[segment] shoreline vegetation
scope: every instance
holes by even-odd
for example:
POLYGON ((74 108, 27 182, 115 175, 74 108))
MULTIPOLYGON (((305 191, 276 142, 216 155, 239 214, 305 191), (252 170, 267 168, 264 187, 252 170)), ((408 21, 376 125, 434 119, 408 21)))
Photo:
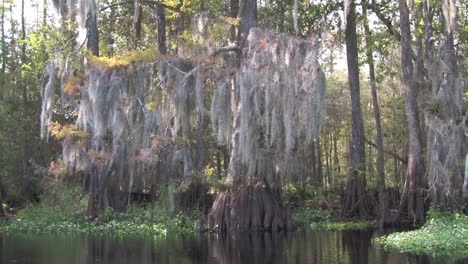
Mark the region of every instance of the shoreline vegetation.
MULTIPOLYGON (((17 215, 10 215, 9 220, 0 221, 0 234, 45 235, 100 234, 124 238, 139 236, 140 237, 151 237, 189 235, 200 231, 200 215, 198 211, 176 211, 170 214, 164 199, 154 204, 138 205, 130 206, 125 213, 116 212, 108 209, 102 212, 93 220, 85 219, 84 214, 87 205, 86 197, 77 202, 77 194, 65 193, 58 203, 54 206, 50 205, 50 201, 45 200, 37 204, 30 205, 18 211, 17 215)), ((462 214, 443 212, 432 208, 428 213, 427 222, 421 227, 410 231, 396 232, 377 238, 376 243, 389 250, 414 253, 425 253, 435 255, 451 255, 464 256, 468 255, 468 216, 462 214)), ((335 210, 327 209, 315 209, 301 205, 291 211, 291 217, 296 227, 300 229, 329 231, 362 230, 376 229, 377 224, 376 220, 340 219, 334 215, 335 210)))
POLYGON ((384 246, 385 249, 396 250, 401 252, 420 253, 428 253, 436 255, 451 255, 468 256, 468 216, 458 213, 446 212, 442 212, 436 209, 430 209, 427 214, 427 221, 423 226, 411 231, 395 232, 378 238, 376 242, 384 246))

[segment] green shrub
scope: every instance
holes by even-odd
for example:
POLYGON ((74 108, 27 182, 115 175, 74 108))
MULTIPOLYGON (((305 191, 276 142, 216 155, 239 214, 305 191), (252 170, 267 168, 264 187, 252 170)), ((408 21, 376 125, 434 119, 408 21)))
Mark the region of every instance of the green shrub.
POLYGON ((328 222, 324 222, 312 223, 308 226, 312 229, 334 230, 360 230, 371 229, 375 227, 376 227, 377 223, 376 221, 346 221, 342 222, 326 221, 328 222))
POLYGON ((171 214, 162 203, 158 203, 153 208, 147 209, 140 206, 130 206, 125 213, 116 212, 111 209, 107 209, 101 212, 94 220, 90 221, 86 220, 84 216, 86 205, 83 201, 78 203, 76 194, 70 193, 65 193, 56 206, 51 206, 46 202, 28 206, 19 212, 17 216, 17 220, 0 222, 0 233, 17 234, 76 234, 83 233, 92 234, 101 233, 124 237, 131 236, 160 236, 168 234, 187 234, 192 233, 198 230, 197 212, 188 213, 176 212, 171 214))
POLYGON ((293 218, 295 222, 299 224, 304 225, 312 223, 322 222, 329 221, 330 215, 330 211, 324 210, 316 210, 305 208, 300 208, 293 213, 293 218))
POLYGON ((417 253, 424 252, 429 252, 435 255, 468 255, 468 216, 463 214, 443 212, 433 209, 428 212, 427 221, 424 226, 418 229, 410 231, 393 233, 379 238, 377 242, 382 244, 387 248, 392 248, 400 251, 417 253))
POLYGON ((293 220, 298 224, 302 226, 306 226, 311 229, 334 230, 355 230, 368 229, 372 228, 376 226, 376 221, 333 221, 331 218, 331 211, 327 210, 316 210, 308 208, 301 208, 296 210, 293 214, 293 220))

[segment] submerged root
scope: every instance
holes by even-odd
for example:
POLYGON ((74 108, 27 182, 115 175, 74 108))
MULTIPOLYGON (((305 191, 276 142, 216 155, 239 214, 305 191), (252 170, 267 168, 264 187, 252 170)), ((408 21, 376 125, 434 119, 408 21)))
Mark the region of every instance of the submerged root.
POLYGON ((291 225, 288 221, 286 212, 277 197, 264 185, 259 183, 254 185, 249 185, 233 190, 228 190, 220 193, 215 200, 208 216, 208 225, 210 230, 217 230, 222 233, 228 233, 250 231, 278 231, 291 229, 291 225))

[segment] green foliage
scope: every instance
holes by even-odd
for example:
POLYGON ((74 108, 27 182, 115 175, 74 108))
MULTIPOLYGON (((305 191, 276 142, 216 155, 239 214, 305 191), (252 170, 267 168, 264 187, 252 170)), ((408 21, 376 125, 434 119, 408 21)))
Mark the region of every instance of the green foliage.
POLYGON ((30 205, 19 212, 16 220, 0 222, 0 233, 15 234, 55 234, 59 235, 68 234, 111 234, 115 236, 125 237, 132 236, 162 236, 168 234, 176 235, 181 234, 187 234, 195 232, 198 227, 196 219, 198 214, 195 212, 188 214, 180 212, 170 214, 163 204, 157 204, 149 209, 136 206, 129 207, 126 213, 121 213, 108 209, 100 213, 96 219, 89 221, 84 218, 84 214, 87 202, 86 199, 78 200, 78 192, 67 192, 62 195, 59 203, 54 206, 49 205, 47 202, 42 202, 36 205, 30 205))
POLYGON ((338 208, 340 202, 339 197, 332 193, 325 193, 325 189, 322 187, 312 186, 306 183, 303 189, 296 183, 290 182, 283 186, 282 191, 282 199, 286 202, 293 207, 297 207, 302 208, 302 207, 320 210, 338 208))
POLYGON ((374 228, 377 224, 376 221, 334 221, 331 217, 331 211, 325 210, 314 210, 307 208, 301 208, 296 210, 293 214, 293 218, 296 223, 300 225, 311 229, 330 230, 358 230, 374 228))
POLYGON ((313 229, 332 230, 360 230, 371 229, 376 227, 377 223, 376 221, 349 221, 339 222, 330 221, 326 222, 310 223, 309 228, 313 229))
POLYGON ((418 229, 410 231, 393 233, 379 238, 377 242, 384 245, 387 248, 406 252, 421 253, 426 252, 435 255, 468 255, 468 216, 457 213, 441 212, 432 208, 428 213, 427 221, 425 225, 418 229))
POLYGON ((297 211, 293 213, 293 218, 297 224, 306 225, 313 223, 324 222, 329 221, 330 216, 331 212, 326 210, 313 210, 306 208, 302 208, 297 210, 297 211))

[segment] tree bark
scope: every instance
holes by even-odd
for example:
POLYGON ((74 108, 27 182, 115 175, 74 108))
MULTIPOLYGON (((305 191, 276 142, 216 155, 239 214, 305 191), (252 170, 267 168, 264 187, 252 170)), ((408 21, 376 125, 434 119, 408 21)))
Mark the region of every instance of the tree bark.
POLYGON ((411 56, 412 49, 411 44, 411 36, 409 16, 409 11, 406 0, 399 0, 400 18, 401 44, 401 59, 402 81, 402 87, 405 94, 406 102, 406 109, 408 122, 409 138, 409 157, 404 189, 401 197, 399 209, 400 221, 405 220, 414 221, 421 224, 424 220, 424 208, 423 185, 424 166, 422 158, 422 145, 421 140, 418 113, 416 84, 414 81, 414 75, 413 62, 411 56))
POLYGON ((318 136, 316 145, 317 155, 317 175, 318 183, 322 188, 323 186, 323 179, 322 160, 322 154, 320 140, 320 136, 319 138, 318 136))
POLYGON ((360 101, 359 67, 358 62, 357 37, 356 30, 356 13, 354 0, 345 0, 346 30, 345 34, 346 38, 346 45, 348 72, 352 110, 352 123, 351 158, 351 170, 347 177, 346 191, 342 211, 344 215, 350 217, 355 216, 366 217, 369 213, 369 207, 365 192, 363 180, 365 173, 365 161, 364 132, 360 101))
POLYGON ((325 140, 324 144, 325 152, 325 176, 327 180, 327 187, 331 187, 333 184, 333 180, 331 175, 331 171, 333 167, 333 165, 331 161, 333 159, 331 158, 332 152, 331 154, 332 150, 330 139, 332 137, 328 135, 330 134, 324 134, 324 138, 325 140))
MULTIPOLYGON (((229 17, 236 18, 239 14, 239 0, 229 0, 229 17)), ((230 39, 233 43, 234 42, 237 40, 237 28, 235 25, 231 25, 230 30, 230 39)))
POLYGON ((8 90, 5 86, 6 80, 6 71, 7 49, 5 41, 5 25, 4 27, 5 19, 5 0, 3 0, 2 3, 1 25, 1 44, 2 60, 2 64, 0 80, 0 88, 2 91, 2 96, 5 100, 8 96, 8 90))
MULTIPOLYGON (((29 186, 28 165, 29 156, 28 145, 29 145, 27 132, 28 130, 28 113, 29 105, 27 96, 28 92, 28 84, 26 78, 22 78, 20 82, 22 86, 22 105, 23 111, 22 115, 23 121, 22 125, 23 129, 22 138, 22 180, 21 178, 22 186, 22 190, 23 194, 27 200, 30 200, 32 197, 29 186)), ((26 65, 27 56, 26 55, 26 36, 25 13, 25 2, 26 1, 22 0, 21 11, 21 24, 22 40, 23 42, 21 50, 21 64, 26 65)), ((24 75, 22 66, 21 75, 24 75)))
POLYGON ((426 43, 429 49, 426 53, 426 60, 431 62, 432 93, 434 105, 425 113, 428 128, 428 155, 429 159, 427 176, 430 187, 432 201, 443 209, 460 209, 458 200, 462 200, 460 186, 463 173, 458 163, 463 159, 462 150, 463 135, 461 127, 465 125, 457 121, 463 119, 462 105, 463 91, 462 85, 459 80, 457 62, 454 44, 454 33, 457 22, 457 13, 455 0, 441 0, 441 32, 439 49, 435 51, 430 40, 432 36, 431 17, 430 3, 424 2, 425 9, 426 43))
POLYGON ((367 16, 367 9, 365 9, 363 13, 364 19, 364 24, 366 43, 366 51, 367 59, 369 70, 369 74, 373 108, 375 124, 376 134, 377 156, 377 184, 379 199, 379 227, 383 227, 388 201, 386 192, 385 181, 385 172, 384 149, 382 133, 380 110, 379 107, 377 94, 375 74, 375 69, 373 57, 373 47, 371 41, 371 37, 372 33, 369 27, 367 16))
POLYGON ((239 19, 240 17, 239 32, 239 36, 240 44, 241 49, 243 47, 248 36, 249 32, 252 27, 256 27, 257 23, 257 0, 240 0, 239 19))
POLYGON ((0 196, 0 219, 5 217, 5 212, 4 214, 3 205, 2 199, 0 196))
POLYGON ((311 142, 310 155, 311 153, 310 157, 311 175, 312 184, 313 186, 317 186, 317 167, 316 160, 317 162, 316 155, 316 151, 315 142, 313 141, 311 142))
POLYGON ((163 55, 167 54, 166 43, 166 20, 165 9, 159 4, 158 3, 155 7, 157 21, 158 37, 157 35, 158 43, 158 51, 163 55))
POLYGON ((90 4, 90 7, 87 13, 86 23, 87 35, 87 48, 90 53, 95 56, 99 56, 99 33, 98 29, 97 12, 97 7, 96 0, 91 0, 89 4, 90 4))
POLYGON ((339 162, 337 147, 337 142, 336 131, 334 131, 333 134, 333 163, 334 171, 338 173, 342 171, 341 170, 339 162))
POLYGON ((468 154, 466 154, 465 163, 465 178, 463 181, 463 194, 464 206, 465 212, 468 212, 468 154))
POLYGON ((143 11, 142 6, 140 2, 140 0, 134 0, 134 18, 133 25, 135 32, 135 48, 138 47, 141 38, 142 20, 142 15, 143 11))

